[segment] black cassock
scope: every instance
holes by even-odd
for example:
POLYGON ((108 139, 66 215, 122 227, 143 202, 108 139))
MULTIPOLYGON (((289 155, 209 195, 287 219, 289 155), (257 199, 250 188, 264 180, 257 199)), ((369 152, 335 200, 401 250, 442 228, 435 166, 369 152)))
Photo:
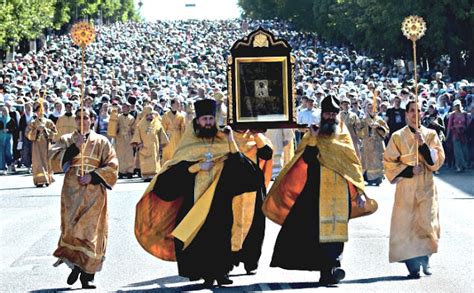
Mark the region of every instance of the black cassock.
POLYGON ((320 164, 317 158, 318 151, 316 147, 307 146, 302 156, 304 161, 308 164, 307 175, 307 180, 302 192, 296 200, 282 226, 276 241, 273 255, 271 263, 271 267, 279 267, 292 270, 306 270, 315 271, 328 270, 334 267, 340 267, 340 258, 343 253, 344 242, 322 243, 319 242, 319 208, 320 186, 320 164))
MULTIPOLYGON (((266 190, 264 174, 260 168, 257 168, 259 186, 256 193, 256 199, 254 209, 254 214, 251 226, 240 251, 236 253, 235 259, 235 263, 243 262, 246 270, 251 271, 257 269, 265 233, 265 215, 263 214, 262 207, 263 201, 266 195, 266 190)), ((273 152, 271 148, 267 145, 257 150, 257 167, 259 164, 259 160, 269 160, 272 158, 273 152)))
MULTIPOLYGON (((175 246, 179 275, 194 280, 202 278, 216 278, 221 277, 228 273, 232 268, 231 235, 231 230, 233 222, 232 203, 233 197, 246 192, 255 191, 259 185, 256 165, 240 153, 230 154, 223 167, 207 217, 203 225, 189 246, 183 250, 183 243, 175 238, 175 246)), ((177 215, 176 225, 182 220, 194 205, 194 186, 196 174, 190 173, 187 169, 196 162, 182 161, 158 176, 153 192, 163 200, 173 200, 181 196, 185 196, 182 205, 177 215)))

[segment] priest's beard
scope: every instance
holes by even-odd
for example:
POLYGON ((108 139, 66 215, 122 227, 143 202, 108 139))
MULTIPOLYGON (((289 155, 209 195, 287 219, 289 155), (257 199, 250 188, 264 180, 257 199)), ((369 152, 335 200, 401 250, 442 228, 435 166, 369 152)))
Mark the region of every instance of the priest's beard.
POLYGON ((322 116, 321 118, 321 122, 319 132, 320 135, 328 136, 334 134, 336 130, 337 125, 339 124, 339 120, 338 118, 334 119, 324 119, 322 116))
POLYGON ((211 125, 207 125, 204 127, 198 124, 196 120, 193 120, 193 125, 194 131, 197 137, 202 138, 212 138, 216 136, 218 131, 218 130, 215 124, 211 125))

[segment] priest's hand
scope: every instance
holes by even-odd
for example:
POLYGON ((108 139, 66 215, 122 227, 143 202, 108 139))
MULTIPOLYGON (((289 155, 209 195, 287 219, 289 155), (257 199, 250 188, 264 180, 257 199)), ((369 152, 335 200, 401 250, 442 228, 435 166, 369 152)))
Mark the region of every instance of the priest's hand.
POLYGON ((90 174, 86 174, 83 176, 78 176, 79 182, 82 185, 86 185, 90 183, 92 178, 90 174))
POLYGON ((413 167, 413 174, 416 175, 420 174, 422 171, 423 170, 421 165, 417 165, 413 167))
POLYGON ((366 201, 362 196, 361 194, 357 194, 356 199, 356 203, 358 207, 363 208, 365 205, 366 201))
POLYGON ((211 161, 205 161, 207 162, 200 163, 200 169, 203 171, 208 171, 212 169, 214 167, 215 163, 211 161))
POLYGON ((81 134, 77 135, 77 136, 75 144, 78 149, 81 149, 81 147, 83 144, 85 140, 85 136, 81 134))
POLYGON ((310 128, 310 132, 312 136, 317 137, 319 132, 319 127, 315 124, 311 125, 310 124, 309 130, 310 128))
POLYGON ((425 144, 425 142, 423 137, 420 132, 421 131, 416 131, 415 134, 415 140, 417 141, 418 145, 419 146, 423 146, 421 145, 425 144))
POLYGON ((223 132, 224 133, 226 137, 229 142, 234 142, 233 130, 232 130, 231 126, 228 125, 224 127, 223 132))

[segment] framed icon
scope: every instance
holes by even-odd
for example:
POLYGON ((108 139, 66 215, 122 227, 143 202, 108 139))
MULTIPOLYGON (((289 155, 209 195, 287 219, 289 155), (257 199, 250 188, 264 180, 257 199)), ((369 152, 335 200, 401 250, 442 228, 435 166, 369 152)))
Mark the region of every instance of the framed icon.
POLYGON ((294 57, 290 55, 291 48, 285 40, 276 40, 271 33, 259 27, 247 37, 236 42, 231 49, 232 56, 228 58, 228 123, 237 129, 291 128, 296 126, 296 114, 293 76, 294 72, 294 57))

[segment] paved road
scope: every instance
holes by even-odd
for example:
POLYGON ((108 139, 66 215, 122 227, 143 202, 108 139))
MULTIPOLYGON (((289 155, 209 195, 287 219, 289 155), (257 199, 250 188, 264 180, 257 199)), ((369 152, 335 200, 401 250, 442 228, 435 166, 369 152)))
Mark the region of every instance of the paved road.
MULTIPOLYGON (((474 292, 474 286, 472 281, 474 236, 473 222, 474 204, 474 171, 458 174, 444 170, 436 180, 439 193, 442 236, 440 243, 440 252, 432 257, 433 277, 423 277, 419 280, 405 280, 406 270, 403 264, 388 264, 388 242, 390 218, 394 192, 394 187, 385 181, 380 187, 368 187, 368 194, 379 202, 379 210, 374 215, 354 220, 350 224, 350 241, 346 244, 343 267, 346 271, 346 279, 336 288, 317 288, 318 291, 334 290, 352 292, 474 292)), ((79 282, 71 287, 64 283, 70 270, 63 266, 57 268, 51 267, 55 260, 52 255, 59 237, 61 175, 55 175, 56 182, 48 188, 35 188, 29 175, 0 176, 0 292, 42 292, 63 291, 80 288, 79 282)), ((135 240, 133 229, 135 205, 146 187, 139 179, 120 180, 109 196, 109 244, 103 271, 95 276, 99 291, 141 291, 200 290, 199 282, 190 282, 178 276, 175 263, 161 261, 146 253, 135 240)), ((268 267, 279 226, 267 221, 266 236, 259 270, 255 276, 245 276, 243 267, 238 267, 232 272, 234 283, 227 291, 251 291, 296 290, 312 292, 318 287, 319 272, 289 271, 268 267)))

